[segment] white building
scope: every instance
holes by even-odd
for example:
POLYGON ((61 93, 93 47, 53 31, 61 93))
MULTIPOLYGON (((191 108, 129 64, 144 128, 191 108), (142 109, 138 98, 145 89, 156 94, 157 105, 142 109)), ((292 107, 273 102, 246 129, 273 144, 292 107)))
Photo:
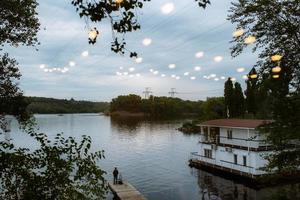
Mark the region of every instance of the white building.
POLYGON ((219 119, 204 122, 199 124, 201 131, 201 135, 199 143, 200 144, 200 148, 199 152, 192 152, 190 162, 191 166, 203 167, 229 172, 235 174, 253 178, 266 173, 262 168, 267 164, 266 155, 272 153, 271 146, 265 143, 264 136, 257 131, 256 128, 261 125, 270 122, 265 120, 239 119, 219 119))

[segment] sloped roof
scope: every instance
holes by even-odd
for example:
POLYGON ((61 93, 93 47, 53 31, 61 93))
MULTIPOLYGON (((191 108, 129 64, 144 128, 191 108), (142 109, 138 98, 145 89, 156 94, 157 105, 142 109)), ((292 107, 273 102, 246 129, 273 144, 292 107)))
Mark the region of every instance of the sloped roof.
POLYGON ((220 127, 233 127, 250 128, 257 128, 258 126, 272 122, 271 120, 265 120, 247 119, 215 119, 217 120, 212 120, 203 122, 199 125, 204 125, 220 127))

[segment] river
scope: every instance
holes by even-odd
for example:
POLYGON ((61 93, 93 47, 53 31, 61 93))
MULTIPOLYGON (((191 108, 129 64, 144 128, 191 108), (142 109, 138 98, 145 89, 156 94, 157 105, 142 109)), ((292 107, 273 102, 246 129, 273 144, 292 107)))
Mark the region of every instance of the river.
MULTIPOLYGON (((236 182, 222 178, 201 170, 193 169, 188 166, 189 153, 198 150, 198 135, 187 135, 175 130, 182 124, 182 120, 163 121, 157 122, 134 119, 115 119, 97 114, 67 114, 62 116, 54 115, 35 115, 37 124, 41 132, 46 132, 51 138, 57 133, 63 132, 65 136, 73 136, 79 139, 81 135, 87 135, 91 136, 93 144, 92 145, 93 150, 105 150, 105 159, 101 160, 99 164, 103 169, 107 171, 107 179, 111 180, 113 167, 117 166, 124 180, 129 182, 133 185, 146 197, 150 200, 185 200, 208 199, 255 199, 265 199, 273 193, 280 191, 280 188, 270 188, 257 191, 236 182)), ((11 137, 19 144, 23 146, 27 146, 33 142, 23 133, 19 131, 15 121, 12 126, 12 133, 11 137)), ((112 199, 110 194, 107 199, 112 199)))

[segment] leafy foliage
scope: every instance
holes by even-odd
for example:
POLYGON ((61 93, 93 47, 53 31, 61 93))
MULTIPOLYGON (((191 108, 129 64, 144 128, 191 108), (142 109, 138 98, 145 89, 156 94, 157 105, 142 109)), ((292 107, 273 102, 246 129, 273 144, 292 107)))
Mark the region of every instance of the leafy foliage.
POLYGON ((196 115, 200 113, 201 101, 196 102, 190 101, 185 101, 181 99, 177 98, 165 97, 158 97, 152 96, 148 99, 143 99, 137 95, 130 94, 125 96, 118 96, 117 98, 113 99, 110 105, 110 111, 112 112, 121 111, 125 111, 133 113, 137 113, 139 112, 144 113, 152 117, 177 117, 181 116, 185 114, 196 114, 196 115))
POLYGON ((70 100, 64 99, 45 98, 43 97, 26 97, 26 100, 30 103, 27 108, 28 111, 32 113, 46 114, 67 113, 98 113, 103 112, 109 109, 109 103, 103 102, 78 101, 71 99, 70 100))
POLYGON ((224 96, 226 109, 225 109, 230 118, 241 117, 243 117, 245 112, 245 108, 244 105, 245 101, 241 86, 237 81, 233 86, 233 84, 230 77, 225 83, 224 88, 224 96))
MULTIPOLYGON (((112 35, 111 50, 116 53, 125 54, 125 51, 128 51, 126 48, 125 33, 131 32, 139 30, 142 27, 138 21, 138 11, 143 8, 145 2, 149 2, 152 0, 124 0, 120 1, 112 0, 98 0, 94 1, 84 0, 72 0, 73 7, 75 5, 76 10, 79 14, 80 18, 85 18, 86 21, 90 21, 94 23, 103 22, 106 18, 110 21, 112 29, 112 35)), ((207 5, 210 4, 210 0, 194 0, 198 3, 199 7, 206 8, 207 5)), ((129 51, 129 53, 130 57, 137 57, 137 53, 129 51)))
MULTIPOLYGON (((256 37, 256 42, 252 50, 257 51, 259 55, 259 59, 255 66, 260 68, 259 73, 259 79, 256 86, 248 81, 247 93, 247 98, 257 95, 257 91, 251 91, 254 87, 261 88, 260 90, 270 104, 272 116, 274 122, 261 128, 262 131, 266 133, 267 139, 275 148, 275 153, 269 157, 269 169, 275 169, 282 172, 287 171, 291 172, 296 170, 299 166, 300 155, 299 151, 300 131, 300 113, 299 109, 300 77, 300 4, 299 0, 288 0, 284 1, 278 0, 239 0, 232 3, 229 18, 232 23, 236 23, 238 28, 244 28, 245 34, 234 39, 234 46, 231 48, 233 56, 237 56, 242 53, 246 46, 244 40, 247 36, 251 35, 256 37), (280 64, 281 70, 278 79, 272 79, 271 69, 280 64), (270 58, 273 54, 278 54, 283 56, 280 62, 273 62, 270 58)), ((253 102, 252 108, 256 103, 253 102)))
POLYGON ((206 99, 201 106, 201 113, 200 118, 201 120, 205 120, 216 119, 225 118, 226 116, 225 98, 223 97, 211 97, 206 99))
POLYGON ((103 175, 106 173, 98 167, 97 163, 103 156, 103 151, 91 153, 91 138, 87 136, 83 136, 82 140, 78 144, 72 136, 66 139, 61 134, 57 134, 53 143, 48 139, 46 135, 42 133, 38 133, 31 127, 26 130, 29 135, 34 138, 40 147, 35 150, 25 148, 15 147, 13 143, 9 143, 2 141, 0 143, 0 179, 1 185, 0 198, 9 200, 18 199, 60 199, 64 200, 71 199, 104 199, 107 189, 107 185, 103 175))
POLYGON ((14 46, 18 46, 19 44, 26 45, 34 45, 38 43, 37 38, 37 34, 40 25, 37 16, 36 7, 37 9, 38 3, 34 0, 1 0, 0 13, 1 13, 0 18, 0 45, 7 43, 14 46))

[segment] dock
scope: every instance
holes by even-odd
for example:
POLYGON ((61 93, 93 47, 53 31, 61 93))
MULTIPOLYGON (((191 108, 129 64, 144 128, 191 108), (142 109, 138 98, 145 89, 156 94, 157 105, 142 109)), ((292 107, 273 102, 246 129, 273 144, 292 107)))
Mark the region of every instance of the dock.
POLYGON ((129 183, 127 182, 122 183, 124 184, 114 184, 111 182, 109 182, 109 187, 112 192, 115 196, 121 200, 147 200, 136 188, 129 183))

